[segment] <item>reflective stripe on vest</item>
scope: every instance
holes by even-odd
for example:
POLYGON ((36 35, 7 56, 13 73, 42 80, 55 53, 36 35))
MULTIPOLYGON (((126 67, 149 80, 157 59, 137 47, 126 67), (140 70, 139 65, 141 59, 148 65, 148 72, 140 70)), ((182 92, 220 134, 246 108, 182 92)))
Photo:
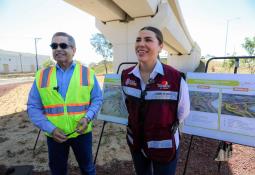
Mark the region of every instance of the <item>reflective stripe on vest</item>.
POLYGON ((177 96, 178 92, 172 91, 146 91, 145 99, 148 100, 170 100, 168 99, 173 100, 177 100, 177 96))
POLYGON ((67 107, 67 112, 69 115, 78 114, 84 113, 88 111, 87 110, 89 106, 90 103, 88 101, 87 103, 75 104, 68 104, 67 107))
POLYGON ((148 148, 154 148, 158 149, 165 148, 172 148, 173 146, 171 138, 170 140, 166 140, 156 141, 151 141, 147 142, 148 146, 148 148))
POLYGON ((90 78, 89 71, 86 67, 80 66, 80 85, 83 86, 89 86, 90 85, 90 81, 89 76, 90 78))
MULTIPOLYGON (((67 113, 70 115, 79 114, 87 112, 88 108, 90 103, 82 103, 80 104, 68 104, 67 107, 67 113)), ((64 114, 64 105, 60 105, 62 104, 58 105, 54 105, 48 106, 44 106, 45 110, 45 114, 50 117, 51 116, 60 116, 64 114)))
POLYGON ((140 98, 141 94, 141 90, 134 88, 129 87, 127 86, 123 86, 123 90, 126 95, 134 96, 135 97, 140 98))
MULTIPOLYGON (((49 67, 49 68, 44 69, 40 75, 39 86, 40 88, 44 88, 49 86, 50 82, 50 78, 52 73, 53 67, 49 67)), ((80 67, 80 85, 83 86, 89 86, 90 84, 90 80, 89 78, 90 76, 88 68, 81 66, 80 67)))
POLYGON ((44 88, 49 86, 50 82, 50 78, 52 73, 53 67, 48 67, 50 68, 47 68, 43 70, 42 71, 41 76, 40 74, 39 86, 40 88, 44 88))
MULTIPOLYGON (((174 91, 146 91, 145 99, 148 100, 177 100, 178 92, 174 91)), ((137 89, 131 87, 123 86, 123 90, 126 95, 129 95, 134 97, 141 98, 141 90, 137 89)))
POLYGON ((45 112, 46 115, 50 117, 51 116, 60 116, 64 114, 64 105, 60 104, 56 105, 52 105, 44 106, 45 112))
POLYGON ((127 134, 127 137, 130 143, 133 144, 133 139, 131 135, 127 134))

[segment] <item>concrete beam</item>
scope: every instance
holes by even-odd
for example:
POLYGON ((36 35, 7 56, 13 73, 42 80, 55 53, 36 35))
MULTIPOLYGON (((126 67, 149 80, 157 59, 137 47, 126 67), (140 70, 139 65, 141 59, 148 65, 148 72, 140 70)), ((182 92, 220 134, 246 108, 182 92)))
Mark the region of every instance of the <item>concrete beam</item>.
POLYGON ((194 71, 199 65, 201 56, 201 51, 199 46, 198 46, 195 42, 190 54, 186 55, 172 55, 170 54, 168 55, 167 64, 172 66, 181 71, 185 73, 188 72, 194 71))
POLYGON ((63 0, 82 10, 94 16, 98 19, 104 22, 116 20, 125 20, 126 15, 124 11, 117 6, 112 0, 70 0, 63 0))
POLYGON ((160 3, 158 13, 151 19, 153 26, 155 26, 161 30, 164 36, 164 42, 169 46, 170 50, 166 49, 166 50, 172 54, 177 54, 175 53, 186 55, 184 54, 189 54, 192 48, 192 44, 188 39, 185 32, 180 24, 177 19, 175 15, 171 9, 168 3, 160 3))
POLYGON ((179 23, 182 27, 186 35, 186 36, 192 44, 193 46, 193 42, 194 42, 190 35, 190 34, 187 27, 184 19, 182 13, 178 0, 168 0, 168 2, 171 8, 177 19, 179 23))
POLYGON ((131 17, 134 18, 147 16, 151 16, 155 14, 157 9, 157 6, 160 2, 160 0, 113 0, 117 5, 131 17))

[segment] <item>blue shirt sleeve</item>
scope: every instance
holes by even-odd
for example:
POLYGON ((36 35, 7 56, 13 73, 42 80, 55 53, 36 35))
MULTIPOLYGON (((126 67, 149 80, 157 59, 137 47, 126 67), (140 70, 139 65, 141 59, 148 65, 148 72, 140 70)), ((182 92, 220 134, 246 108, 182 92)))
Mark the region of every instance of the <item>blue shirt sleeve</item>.
POLYGON ((94 76, 94 85, 91 92, 90 97, 91 95, 90 104, 90 105, 86 114, 86 117, 90 119, 90 120, 94 119, 94 118, 100 109, 101 106, 103 101, 102 92, 98 82, 96 78, 96 76, 94 76))
POLYGON ((51 134, 56 127, 51 123, 43 113, 43 107, 40 95, 36 85, 36 84, 35 80, 30 91, 27 104, 27 108, 28 116, 34 125, 41 129, 41 130, 50 134, 51 134))

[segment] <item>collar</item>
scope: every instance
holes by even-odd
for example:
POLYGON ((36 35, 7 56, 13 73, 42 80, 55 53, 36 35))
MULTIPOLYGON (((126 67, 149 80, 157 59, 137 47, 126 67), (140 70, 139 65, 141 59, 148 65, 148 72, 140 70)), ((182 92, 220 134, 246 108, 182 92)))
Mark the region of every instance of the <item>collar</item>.
POLYGON ((64 72, 67 70, 72 69, 70 68, 74 68, 75 64, 73 60, 72 63, 65 71, 57 64, 56 63, 56 68, 64 72))
MULTIPOLYGON (((157 76, 157 74, 165 75, 164 74, 163 67, 161 62, 157 59, 156 65, 155 66, 153 70, 150 74, 150 78, 153 79, 157 76)), ((139 64, 137 64, 132 71, 131 71, 127 74, 132 74, 138 78, 141 79, 141 76, 139 68, 139 64)))

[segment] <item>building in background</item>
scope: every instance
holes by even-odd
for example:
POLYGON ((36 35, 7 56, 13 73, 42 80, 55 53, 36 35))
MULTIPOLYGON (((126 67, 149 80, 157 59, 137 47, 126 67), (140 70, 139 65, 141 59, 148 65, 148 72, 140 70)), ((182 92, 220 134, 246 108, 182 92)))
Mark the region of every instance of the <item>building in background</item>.
MULTIPOLYGON (((18 52, 2 50, 0 48, 0 73, 15 73, 32 72, 36 72, 36 54, 18 52)), ((50 58, 50 56, 44 55, 37 55, 38 63, 38 67, 41 68, 44 62, 50 58)))

